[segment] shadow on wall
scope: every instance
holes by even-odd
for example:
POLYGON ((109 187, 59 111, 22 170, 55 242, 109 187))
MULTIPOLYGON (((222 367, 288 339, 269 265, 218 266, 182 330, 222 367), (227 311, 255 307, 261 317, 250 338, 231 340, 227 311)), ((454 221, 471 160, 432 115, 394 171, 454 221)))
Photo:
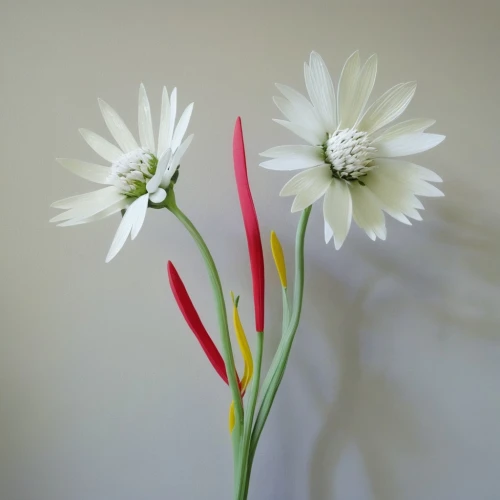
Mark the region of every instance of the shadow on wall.
MULTIPOLYGON (((385 446, 397 446, 402 453, 406 450, 419 450, 419 442, 422 436, 417 436, 417 426, 410 407, 400 396, 400 391, 383 373, 367 372, 363 367, 361 351, 361 333, 365 319, 362 311, 370 293, 376 286, 375 280, 359 293, 351 307, 345 310, 345 320, 336 334, 331 335, 327 324, 323 325, 338 364, 337 397, 324 412, 324 421, 313 446, 310 464, 310 500, 330 500, 336 498, 336 493, 342 488, 336 488, 335 479, 337 470, 345 454, 353 443, 361 456, 372 494, 376 500, 400 500, 402 497, 392 482, 391 473, 391 465, 381 454, 385 446)), ((324 274, 318 269, 315 285, 319 284, 323 292, 328 294, 328 284, 318 282, 324 274)), ((318 400, 318 407, 323 407, 322 403, 318 400)), ((310 391, 314 396, 314 390, 312 386, 310 391)))
MULTIPOLYGON (((413 470, 428 486, 413 484, 411 500, 439 490, 443 482, 450 488, 450 477, 458 474, 455 487, 465 495, 460 482, 474 486, 480 479, 469 462, 482 447, 484 462, 496 444, 469 436, 479 424, 492 425, 500 407, 491 397, 498 375, 494 354, 499 352, 498 334, 500 325, 499 298, 500 266, 496 265, 500 232, 495 221, 488 221, 464 207, 442 204, 440 218, 428 223, 425 237, 410 234, 399 248, 374 253, 368 245, 356 245, 361 251, 351 259, 370 263, 376 271, 361 283, 352 299, 342 297, 344 287, 320 265, 309 262, 307 280, 315 285, 308 302, 318 308, 317 334, 324 333, 323 345, 327 345, 337 365, 336 397, 326 403, 317 386, 318 370, 312 353, 304 352, 296 355, 295 366, 321 416, 322 424, 313 446, 309 464, 309 500, 343 500, 351 489, 342 487, 342 478, 337 473, 351 445, 356 447, 369 492, 361 496, 378 500, 410 499, 403 487, 413 480, 405 471, 413 470), (474 383, 486 382, 486 390, 475 398, 471 405, 484 409, 484 422, 463 405, 475 392, 474 383), (340 326, 335 332, 323 313, 334 300, 336 313, 341 313, 340 326), (489 393, 488 380, 493 382, 489 393)), ((476 498, 492 498, 491 483, 483 495, 476 498)), ((448 490, 441 499, 454 493, 448 490)))

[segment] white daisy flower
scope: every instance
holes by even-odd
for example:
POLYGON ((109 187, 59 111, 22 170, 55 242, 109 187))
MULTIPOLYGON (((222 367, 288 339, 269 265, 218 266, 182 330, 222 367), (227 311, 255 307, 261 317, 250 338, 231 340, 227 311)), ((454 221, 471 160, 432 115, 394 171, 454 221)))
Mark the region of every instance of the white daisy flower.
POLYGON ((140 146, 123 121, 113 108, 99 98, 98 102, 105 122, 118 147, 88 129, 79 129, 84 139, 95 152, 110 163, 110 167, 71 159, 61 158, 57 160, 61 165, 80 177, 108 187, 84 194, 71 197, 53 203, 52 207, 67 210, 50 220, 53 222, 62 222, 59 226, 70 226, 99 220, 123 210, 125 212, 106 258, 106 262, 112 260, 122 248, 129 235, 134 240, 143 224, 148 206, 159 206, 166 199, 169 186, 176 180, 175 175, 181 160, 192 140, 193 134, 183 140, 192 114, 193 103, 188 105, 175 125, 177 102, 177 88, 173 90, 169 99, 167 89, 163 87, 158 143, 155 147, 150 106, 144 85, 141 84, 139 91, 138 124, 140 141, 140 146))
POLYGON ((431 149, 443 141, 445 136, 423 132, 436 121, 425 119, 413 119, 384 128, 402 114, 412 99, 417 85, 413 82, 400 84, 390 89, 365 110, 376 77, 377 59, 373 54, 361 68, 359 55, 356 51, 344 65, 336 95, 328 69, 319 54, 312 51, 309 64, 304 65, 305 79, 309 100, 300 93, 285 85, 276 84, 283 97, 274 97, 274 101, 287 120, 274 120, 307 141, 310 145, 278 146, 266 151, 261 155, 273 159, 260 163, 263 167, 273 170, 304 170, 288 181, 280 192, 281 196, 295 195, 292 212, 301 211, 322 197, 325 223, 325 239, 328 244, 333 235, 336 250, 341 247, 349 231, 352 217, 372 240, 386 238, 384 211, 401 222, 411 224, 408 217, 422 221, 418 209, 424 208, 416 196, 443 196, 442 192, 428 182, 442 182, 441 178, 431 170, 394 157, 410 155, 431 149))

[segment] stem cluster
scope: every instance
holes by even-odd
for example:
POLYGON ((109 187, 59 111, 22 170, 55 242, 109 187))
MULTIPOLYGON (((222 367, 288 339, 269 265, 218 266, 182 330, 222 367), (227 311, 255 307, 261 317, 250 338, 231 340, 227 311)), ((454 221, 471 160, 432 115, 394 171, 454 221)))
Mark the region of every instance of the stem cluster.
POLYGON ((299 324, 302 306, 304 283, 304 239, 311 208, 304 209, 297 229, 295 251, 295 278, 292 307, 289 306, 286 288, 283 288, 283 319, 281 340, 263 384, 260 387, 261 369, 264 341, 264 332, 257 332, 256 347, 254 355, 255 365, 253 380, 247 395, 247 403, 244 407, 239 387, 230 337, 223 291, 219 275, 215 263, 207 246, 202 237, 190 220, 177 206, 172 188, 165 201, 165 206, 184 226, 197 244, 205 263, 213 290, 216 306, 223 355, 232 397, 235 407, 235 426, 232 434, 234 469, 234 500, 246 500, 248 496, 249 484, 253 460, 258 443, 285 371, 294 338, 299 324))

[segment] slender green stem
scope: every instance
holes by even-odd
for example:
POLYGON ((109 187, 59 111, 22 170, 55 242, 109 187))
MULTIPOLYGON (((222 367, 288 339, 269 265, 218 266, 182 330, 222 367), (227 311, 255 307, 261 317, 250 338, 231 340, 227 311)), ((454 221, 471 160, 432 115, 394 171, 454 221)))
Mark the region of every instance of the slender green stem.
POLYGON ((233 454, 233 478, 234 498, 237 498, 238 491, 240 480, 239 476, 240 472, 239 468, 240 448, 241 426, 238 426, 238 431, 236 424, 231 435, 233 454))
POLYGON ((297 230, 295 256, 295 273, 294 294, 292 314, 286 332, 283 337, 268 374, 268 385, 265 391, 263 386, 263 396, 262 403, 258 412, 252 434, 249 459, 249 468, 251 466, 258 442, 280 384, 284 373, 294 338, 300 319, 302 306, 304 283, 304 246, 305 234, 311 210, 311 206, 303 211, 297 230))
POLYGON ((263 350, 264 332, 257 332, 257 341, 253 379, 249 395, 248 405, 246 410, 244 419, 243 438, 239 463, 238 492, 234 499, 238 500, 246 500, 246 486, 249 479, 250 472, 248 468, 248 461, 255 410, 258 399, 263 350))
POLYGON ((236 424, 233 432, 237 432, 234 439, 238 438, 243 419, 243 407, 238 383, 236 375, 235 365, 229 332, 226 309, 222 287, 220 279, 215 263, 207 246, 202 237, 188 217, 179 209, 175 201, 175 196, 173 190, 168 195, 166 201, 166 206, 177 219, 181 222, 191 235, 198 246, 206 265, 214 293, 220 331, 223 354, 230 388, 235 405, 235 416, 236 424))
POLYGON ((283 305, 282 326, 282 336, 283 336, 288 326, 288 324, 290 317, 290 313, 287 294, 287 288, 283 287, 282 288, 282 297, 283 305))
POLYGON ((277 349, 270 366, 262 386, 261 394, 265 395, 268 391, 269 387, 271 383, 279 362, 283 355, 285 349, 285 345, 287 340, 286 335, 287 330, 290 319, 290 312, 286 288, 282 288, 283 313, 282 318, 282 335, 277 349))

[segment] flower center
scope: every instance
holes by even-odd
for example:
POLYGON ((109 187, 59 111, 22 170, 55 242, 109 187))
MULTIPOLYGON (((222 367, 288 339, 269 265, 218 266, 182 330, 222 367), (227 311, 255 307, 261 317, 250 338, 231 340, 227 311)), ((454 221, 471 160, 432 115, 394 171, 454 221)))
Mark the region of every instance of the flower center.
POLYGON ((108 181, 120 190, 124 194, 128 196, 135 197, 141 196, 147 192, 146 187, 147 182, 152 178, 156 171, 158 160, 156 156, 146 150, 140 148, 120 156, 111 166, 111 171, 108 177, 108 181))
POLYGON ((371 146, 366 132, 358 131, 354 129, 346 129, 337 131, 331 135, 324 145, 325 159, 329 164, 333 177, 349 181, 357 180, 368 172, 372 168, 371 164, 375 148, 371 146))

